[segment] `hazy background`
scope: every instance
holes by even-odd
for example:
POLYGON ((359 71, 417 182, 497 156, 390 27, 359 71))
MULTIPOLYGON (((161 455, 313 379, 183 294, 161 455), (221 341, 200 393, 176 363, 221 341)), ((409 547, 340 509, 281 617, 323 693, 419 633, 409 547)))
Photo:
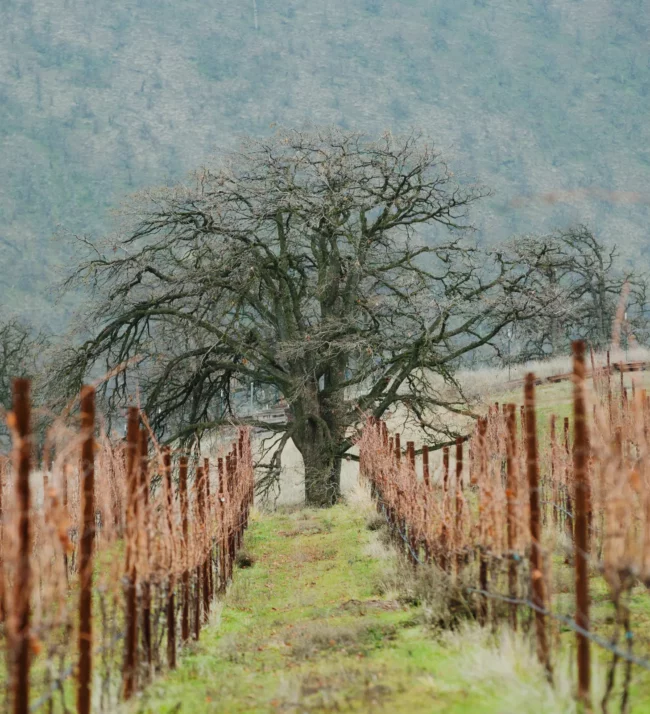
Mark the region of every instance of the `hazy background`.
POLYGON ((47 291, 54 277, 74 259, 74 251, 52 236, 62 229, 94 235, 110 227, 109 211, 126 194, 144 186, 178 180, 212 154, 233 146, 239 134, 271 134, 273 122, 294 126, 331 123, 372 132, 421 128, 435 139, 459 173, 490 185, 496 193, 474 217, 485 240, 496 241, 518 232, 539 232, 573 221, 584 221, 599 235, 622 246, 632 258, 648 257, 646 230, 649 221, 650 117, 650 4, 643 0, 434 0, 181 0, 0 0, 0 287, 4 313, 20 314, 53 329, 63 326, 70 304, 54 305, 47 291))

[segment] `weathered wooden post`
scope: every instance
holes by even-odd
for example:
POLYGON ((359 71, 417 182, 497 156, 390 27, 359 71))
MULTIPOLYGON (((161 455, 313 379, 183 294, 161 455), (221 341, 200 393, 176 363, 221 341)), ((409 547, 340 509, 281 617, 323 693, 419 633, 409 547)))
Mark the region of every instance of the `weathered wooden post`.
MULTIPOLYGON (((573 452, 575 503, 575 550, 574 555, 576 579, 576 624, 584 630, 589 631, 589 604, 588 561, 589 554, 588 511, 589 487, 587 463, 588 447, 584 383, 585 377, 585 345, 583 341, 574 341, 573 346, 574 368, 574 439, 573 452)), ((581 632, 577 632, 578 697, 588 708, 590 705, 590 641, 581 632)))
POLYGON ((167 586, 166 620, 167 628, 167 657, 168 667, 172 670, 176 668, 176 624, 175 601, 175 580, 173 572, 175 557, 175 533, 174 520, 172 466, 170 449, 167 445, 163 450, 163 473, 166 492, 167 526, 169 534, 170 560, 170 571, 167 586))
POLYGON ((186 456, 181 456, 179 462, 179 491, 181 518, 182 538, 181 542, 182 552, 181 557, 183 568, 182 580, 181 627, 181 640, 183 644, 189 639, 190 633, 189 615, 190 603, 190 598, 189 549, 188 497, 187 492, 187 477, 188 461, 186 456))
POLYGON ((203 619, 206 624, 209 620, 210 602, 209 577, 210 549, 208 525, 209 502, 207 496, 207 473, 204 466, 200 471, 199 483, 197 484, 199 501, 199 516, 201 532, 203 537, 201 545, 203 551, 204 557, 201 567, 201 587, 203 602, 203 619))
POLYGON ((232 560, 234 547, 233 545, 234 539, 232 519, 232 454, 228 453, 225 459, 225 486, 226 500, 224 504, 224 520, 226 528, 225 542, 226 546, 225 550, 226 554, 225 564, 226 582, 230 581, 232 574, 232 560))
POLYGON ((207 521, 208 552, 207 556, 208 572, 208 590, 209 602, 211 603, 214 597, 214 540, 213 536, 214 522, 214 506, 211 495, 210 476, 210 465, 209 458, 204 458, 204 466, 207 506, 206 506, 208 523, 207 521))
POLYGON ((536 415, 535 392, 535 375, 529 372, 525 379, 525 411, 526 433, 527 467, 529 488, 531 545, 530 552, 531 578, 532 599, 536 609, 535 614, 537 646, 537 653, 540 661, 546 669, 548 676, 552 677, 552 670, 549 653, 545 614, 545 595, 544 572, 541 538, 541 519, 539 489, 539 472, 536 415))
MULTIPOLYGON (((479 578, 479 589, 483 591, 480 597, 479 618, 479 623, 483 626, 487 625, 488 613, 488 600, 487 596, 488 588, 488 559, 487 546, 485 542, 480 542, 480 549, 479 578)), ((475 482, 480 485, 480 488, 485 489, 488 483, 488 470, 486 438, 488 422, 488 418, 481 418, 478 422, 478 472, 475 478, 475 482)))
POLYGON ((415 445, 413 441, 407 441, 407 458, 409 466, 415 472, 415 445))
MULTIPOLYGON (((195 496, 195 516, 193 533, 196 547, 200 553, 202 549, 204 516, 203 487, 203 466, 197 466, 195 474, 194 486, 195 496)), ((196 641, 200 640, 201 618, 201 606, 203 579, 203 564, 199 557, 195 570, 195 580, 196 584, 194 596, 194 636, 196 641)))
POLYGON ((231 530, 230 528, 229 569, 230 579, 232 580, 234 576, 234 569, 236 554, 238 546, 238 521, 237 523, 238 514, 235 510, 236 502, 236 481, 238 466, 238 458, 237 445, 234 446, 230 462, 230 474, 228 482, 229 492, 230 518, 231 530))
POLYGON ((27 714, 29 710, 30 676, 30 623, 31 617, 30 602, 32 586, 32 575, 30 559, 32 544, 32 532, 30 520, 31 497, 29 479, 31 464, 31 428, 30 383, 25 379, 15 379, 13 383, 13 412, 12 417, 15 434, 14 441, 14 460, 17 525, 17 542, 13 605, 13 636, 12 689, 14 714, 27 714))
POLYGON ((218 458, 218 476, 219 480, 218 487, 218 500, 217 498, 218 509, 219 531, 220 535, 218 549, 219 547, 219 592, 225 592, 227 585, 227 571, 226 554, 227 540, 225 514, 226 514, 225 505, 225 481, 224 462, 223 458, 218 458))
POLYGON ((463 464, 463 441, 462 437, 457 437, 456 442, 456 470, 455 503, 455 516, 456 520, 455 527, 455 538, 456 560, 458 571, 461 567, 463 558, 461 551, 462 521, 463 503, 462 496, 463 484, 462 480, 463 464))
POLYGON ((429 448, 427 445, 423 445, 422 449, 423 469, 423 481, 428 490, 431 486, 429 467, 429 448))
POLYGON ((607 396, 608 400, 608 411, 610 427, 611 428, 613 421, 613 404, 612 393, 611 370, 610 352, 608 349, 607 354, 607 386, 608 392, 607 396))
POLYGON ((127 488, 128 492, 126 524, 126 553, 125 584, 126 616, 125 652, 123 668, 123 697, 127 700, 133 696, 136 686, 138 628, 137 605, 137 579, 139 503, 138 491, 139 411, 135 406, 128 409, 126 453, 127 463, 127 488))
MULTIPOLYGON (((517 577, 518 555, 516 551, 517 535, 517 518, 518 484, 519 476, 518 469, 519 465, 517 449, 516 420, 516 408, 515 404, 508 404, 507 409, 507 454, 506 477, 507 521, 507 544, 509 553, 508 574, 509 597, 514 600, 518 598, 517 585, 517 577)), ((510 623, 513 631, 517 629, 517 603, 510 603, 510 623)))
POLYGON ((92 387, 85 386, 81 392, 81 428, 84 439, 82 446, 80 494, 81 512, 79 551, 79 576, 80 584, 79 607, 79 634, 78 641, 79 651, 77 701, 77 714, 90 714, 91 707, 92 659, 92 596, 93 552, 95 536, 94 454, 95 392, 92 387))
POLYGON ((463 472, 463 449, 464 439, 461 437, 456 437, 456 483, 457 495, 463 492, 463 480, 462 476, 463 472))
POLYGON ((552 516, 554 526, 557 527, 559 519, 558 502, 559 497, 557 485, 556 460, 557 456, 556 431, 556 415, 552 414, 550 418, 550 430, 551 452, 550 477, 551 481, 552 516))
POLYGON ((622 361, 619 363, 620 377, 621 405, 622 413, 621 418, 624 419, 625 418, 627 403, 627 391, 625 387, 625 382, 624 378, 625 368, 624 364, 622 361))
MULTIPOLYGON (((66 518, 67 519, 69 515, 68 510, 68 471, 69 467, 66 459, 64 461, 61 470, 61 496, 63 508, 66 518)), ((63 553, 63 559, 64 571, 67 583, 69 583, 69 559, 67 547, 63 553)))
MULTIPOLYGON (((415 532, 414 523, 404 524, 404 532, 408 528, 408 540, 407 555, 412 564, 416 566, 419 560, 418 554, 419 548, 419 543, 415 532)), ((407 441, 407 449, 406 449, 408 468, 413 481, 416 481, 415 460, 415 445, 413 441, 407 441)))
POLYGON ((427 445, 423 445, 422 450, 423 473, 424 493, 424 510, 423 517, 425 526, 422 541, 425 554, 425 562, 430 565, 432 561, 432 544, 429 536, 431 519, 430 510, 430 506, 432 499, 430 474, 429 469, 429 449, 427 445))
POLYGON ((4 570, 4 523, 3 500, 4 478, 4 464, 0 462, 0 623, 4 623, 6 618, 6 602, 4 570))
POLYGON ((138 534, 141 541, 141 551, 143 560, 146 564, 146 569, 141 587, 142 603, 142 639, 145 659, 150 675, 153 660, 151 617, 151 588, 149 568, 150 546, 149 537, 150 519, 149 494, 150 490, 148 460, 148 438, 146 428, 140 428, 139 492, 141 515, 140 523, 142 531, 138 534))

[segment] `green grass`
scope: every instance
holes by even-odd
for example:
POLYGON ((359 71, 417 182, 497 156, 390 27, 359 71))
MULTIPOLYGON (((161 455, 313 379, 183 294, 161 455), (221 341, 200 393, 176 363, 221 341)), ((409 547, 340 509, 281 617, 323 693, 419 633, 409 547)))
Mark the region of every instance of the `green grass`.
POLYGON ((506 647, 499 638, 472 625, 461 633, 438 636, 425 626, 420 608, 402 604, 378 587, 393 559, 374 544, 378 536, 366 529, 364 516, 359 508, 341 505, 327 511, 301 511, 254 518, 245 546, 256 560, 252 568, 239 571, 223 605, 219 620, 203 631, 201 640, 185 652, 178 670, 148 687, 130 710, 142 714, 170 714, 174 712, 221 712, 254 714, 265 712, 407 712, 411 714, 437 712, 496 714, 503 712, 573 712, 571 697, 555 693, 546 683, 529 647, 519 640, 506 647))

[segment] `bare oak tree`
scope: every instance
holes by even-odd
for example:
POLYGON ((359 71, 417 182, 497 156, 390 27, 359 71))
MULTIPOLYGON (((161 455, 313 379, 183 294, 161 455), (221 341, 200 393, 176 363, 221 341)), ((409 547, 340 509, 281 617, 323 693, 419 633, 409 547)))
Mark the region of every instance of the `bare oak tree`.
POLYGON ((311 504, 329 505, 339 496, 341 460, 352 446, 356 428, 368 413, 377 417, 398 409, 418 422, 434 446, 455 437, 454 430, 431 417, 442 409, 463 412, 467 407, 460 396, 444 397, 443 385, 453 381, 454 367, 465 354, 490 342, 505 325, 528 316, 530 297, 528 282, 536 258, 514 259, 503 251, 481 252, 466 238, 469 207, 487 193, 483 188, 458 182, 434 147, 417 134, 398 139, 388 134, 375 141, 355 133, 331 129, 306 133, 285 130, 268 140, 248 141, 220 167, 198 170, 188 185, 152 191, 137 197, 126 210, 127 227, 103 248, 82 239, 93 253, 75 275, 96 291, 89 339, 60 358, 56 381, 75 391, 88 371, 128 365, 103 387, 109 407, 121 406, 137 386, 153 427, 166 441, 193 438, 232 422, 272 428, 276 436, 269 474, 278 475, 285 446, 291 438, 304 459, 306 501, 311 504), (239 417, 232 399, 234 385, 254 383, 274 388, 286 401, 290 415, 287 423, 267 426, 253 416, 239 417))

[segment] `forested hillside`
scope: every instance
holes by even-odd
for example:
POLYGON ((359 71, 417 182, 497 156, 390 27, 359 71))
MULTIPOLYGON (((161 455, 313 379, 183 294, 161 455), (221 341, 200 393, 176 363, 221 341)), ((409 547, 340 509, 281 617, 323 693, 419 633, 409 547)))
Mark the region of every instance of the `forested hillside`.
POLYGON ((238 3, 204 0, 2 0, 0 7, 0 277, 4 310, 20 313, 41 324, 60 325, 66 318, 67 306, 53 306, 47 289, 76 252, 69 242, 52 239, 61 230, 96 234, 110 227, 109 211, 124 195, 147 185, 175 181, 214 153, 233 146, 239 135, 270 133, 274 122, 294 126, 331 123, 372 132, 419 127, 435 139, 458 173, 491 186, 495 194, 474 217, 485 239, 493 242, 516 232, 538 232, 579 219, 633 255, 647 252, 650 88, 648 58, 650 6, 641 0, 504 0, 496 4, 481 0, 245 0, 238 3))

